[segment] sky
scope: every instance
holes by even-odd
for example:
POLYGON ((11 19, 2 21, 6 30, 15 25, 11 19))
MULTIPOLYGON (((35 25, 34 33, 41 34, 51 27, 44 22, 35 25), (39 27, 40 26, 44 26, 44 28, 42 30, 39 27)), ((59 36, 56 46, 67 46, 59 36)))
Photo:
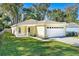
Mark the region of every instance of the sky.
MULTIPOLYGON (((48 8, 53 9, 59 9, 64 10, 67 6, 72 5, 74 4, 70 3, 51 3, 50 7, 48 8)), ((24 7, 28 8, 32 6, 32 3, 24 3, 24 7)))
MULTIPOLYGON (((67 6, 72 6, 74 4, 72 3, 51 3, 50 7, 48 8, 51 9, 60 9, 64 11, 67 6)), ((24 3, 24 7, 27 8, 31 7, 32 5, 32 3, 24 3)), ((78 17, 79 20, 79 15, 78 17)), ((77 13, 79 14, 79 12, 77 13)))

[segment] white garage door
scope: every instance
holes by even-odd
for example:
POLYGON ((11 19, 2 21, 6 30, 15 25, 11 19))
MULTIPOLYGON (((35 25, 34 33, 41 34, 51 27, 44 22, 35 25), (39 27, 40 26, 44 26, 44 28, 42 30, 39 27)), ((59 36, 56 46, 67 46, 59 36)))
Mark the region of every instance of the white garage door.
POLYGON ((50 37, 58 37, 65 36, 65 32, 64 28, 57 27, 59 28, 55 27, 57 28, 49 27, 47 29, 47 36, 50 37))

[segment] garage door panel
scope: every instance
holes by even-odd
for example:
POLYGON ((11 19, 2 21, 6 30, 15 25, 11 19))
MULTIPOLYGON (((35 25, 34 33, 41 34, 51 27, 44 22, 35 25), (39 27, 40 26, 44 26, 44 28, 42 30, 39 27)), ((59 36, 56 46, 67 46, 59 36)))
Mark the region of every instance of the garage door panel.
POLYGON ((50 37, 55 37, 64 36, 65 34, 65 30, 60 28, 60 29, 49 28, 48 30, 47 28, 47 36, 50 37))

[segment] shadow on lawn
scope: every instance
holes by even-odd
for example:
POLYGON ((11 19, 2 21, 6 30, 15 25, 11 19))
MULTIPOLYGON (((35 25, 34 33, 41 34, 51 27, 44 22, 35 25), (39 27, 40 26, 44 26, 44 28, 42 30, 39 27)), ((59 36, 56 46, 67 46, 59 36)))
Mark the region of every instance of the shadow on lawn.
POLYGON ((21 47, 25 50, 18 49, 20 48, 18 46, 17 50, 21 52, 22 50, 22 54, 21 55, 35 56, 58 56, 71 55, 75 55, 73 54, 78 55, 79 55, 79 50, 73 49, 75 48, 67 47, 58 45, 52 46, 54 45, 50 46, 46 46, 45 44, 48 44, 52 42, 38 42, 40 41, 33 42, 27 41, 29 42, 24 43, 25 45, 21 47), (44 45, 45 45, 45 46, 44 47, 44 45))
POLYGON ((76 55, 79 55, 79 48, 64 44, 65 43, 61 43, 53 41, 45 42, 41 41, 31 38, 17 38, 13 36, 10 36, 8 33, 9 36, 4 35, 3 42, 3 44, 1 48, 0 49, 0 55, 5 56, 66 56, 64 55, 69 56, 69 55, 71 56, 74 55, 72 56, 76 55))

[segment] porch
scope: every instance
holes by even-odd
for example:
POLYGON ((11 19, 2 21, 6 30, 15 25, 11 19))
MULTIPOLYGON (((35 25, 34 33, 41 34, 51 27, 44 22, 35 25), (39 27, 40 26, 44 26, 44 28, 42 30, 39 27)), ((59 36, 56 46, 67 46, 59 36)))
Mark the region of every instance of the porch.
POLYGON ((36 36, 37 35, 37 31, 36 26, 32 25, 23 26, 25 25, 21 26, 20 26, 15 29, 17 30, 15 34, 16 34, 16 37, 25 37, 32 36, 36 36))

